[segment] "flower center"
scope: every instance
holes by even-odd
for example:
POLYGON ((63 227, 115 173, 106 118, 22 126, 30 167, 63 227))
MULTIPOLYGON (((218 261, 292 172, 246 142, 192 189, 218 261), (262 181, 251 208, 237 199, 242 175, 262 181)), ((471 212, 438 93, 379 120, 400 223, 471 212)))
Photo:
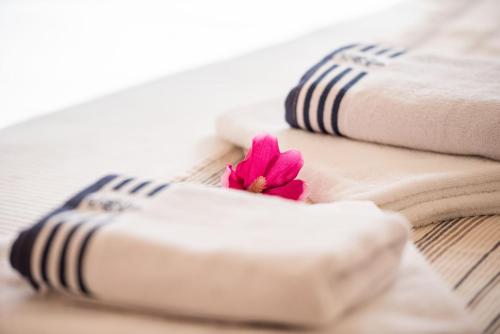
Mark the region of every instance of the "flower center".
POLYGON ((266 181, 265 177, 261 176, 260 176, 254 180, 247 189, 248 191, 256 193, 260 193, 263 191, 266 186, 266 181))

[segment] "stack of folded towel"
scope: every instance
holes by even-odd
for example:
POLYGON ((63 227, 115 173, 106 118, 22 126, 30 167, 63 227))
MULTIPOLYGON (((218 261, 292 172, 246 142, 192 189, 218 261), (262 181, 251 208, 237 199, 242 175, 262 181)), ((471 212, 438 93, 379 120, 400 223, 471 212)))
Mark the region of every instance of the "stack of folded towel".
POLYGON ((219 133, 222 137, 242 147, 247 147, 255 134, 265 131, 277 136, 282 147, 286 149, 292 148, 300 150, 304 157, 305 164, 299 176, 310 184, 310 198, 314 203, 330 202, 340 200, 371 200, 384 209, 403 213, 414 226, 422 226, 430 223, 453 218, 476 215, 500 214, 500 163, 488 159, 426 152, 350 140, 342 137, 313 134, 303 131, 288 128, 280 112, 282 104, 280 100, 272 100, 227 113, 220 117, 217 125, 219 133))
MULTIPOLYGON (((341 200, 370 200, 383 209, 402 213, 415 227, 462 217, 500 214, 500 43, 498 23, 499 2, 494 0, 475 1, 441 1, 442 13, 436 12, 415 24, 415 29, 403 32, 399 37, 375 43, 356 43, 332 45, 333 50, 307 70, 292 87, 286 98, 281 96, 225 113, 217 120, 217 131, 221 137, 243 148, 248 148, 254 135, 264 132, 276 135, 283 149, 296 149, 302 152, 305 164, 299 176, 310 184, 309 200, 315 203, 329 203, 341 200)), ((498 328, 498 314, 488 308, 480 320, 488 334, 498 328)), ((499 247, 498 242, 466 273, 466 278, 490 255, 499 247)), ((499 275, 491 274, 476 296, 492 284, 499 275)), ((446 228, 438 224, 431 238, 437 238, 446 228)), ((473 246, 468 246, 459 253, 476 252, 473 246)), ((457 239, 465 235, 463 230, 455 235, 457 239)), ((468 301, 468 307, 473 310, 477 306, 468 301)))
MULTIPOLYGON (((235 322, 287 325, 302 333, 468 333, 474 331, 462 307, 435 277, 413 246, 408 244, 406 219, 398 214, 383 212, 366 199, 385 209, 400 212, 417 226, 445 219, 471 215, 500 213, 500 164, 493 159, 500 159, 499 68, 494 58, 475 59, 432 54, 385 45, 355 43, 341 46, 310 68, 286 97, 284 119, 282 109, 284 97, 224 114, 217 123, 219 135, 245 148, 255 134, 265 131, 277 135, 283 148, 300 149, 306 162, 301 177, 309 182, 313 206, 240 191, 182 184, 170 184, 111 175, 95 182, 18 236, 10 248, 10 263, 36 290, 53 292, 58 297, 42 299, 51 308, 33 308, 36 298, 10 304, 0 312, 0 332, 8 327, 21 332, 26 318, 58 324, 60 314, 75 322, 64 326, 73 332, 82 322, 123 333, 147 329, 162 333, 166 328, 134 312, 119 315, 115 308, 66 308, 66 300, 80 299, 170 316, 160 319, 179 333, 223 331, 246 333, 261 332, 262 327, 236 326, 235 322), (217 322, 179 321, 175 316, 234 322, 226 325, 217 322)), ((266 328, 267 333, 282 329, 266 328)), ((0 281, 5 277, 0 266, 0 281)))
POLYGON ((500 151, 500 66, 498 44, 500 35, 487 32, 499 21, 490 13, 498 11, 498 2, 485 0, 469 11, 459 6, 462 16, 441 29, 420 23, 414 31, 405 32, 406 42, 403 37, 394 41, 410 44, 410 48, 390 46, 399 43, 355 43, 340 45, 305 72, 287 96, 226 113, 219 118, 217 126, 220 136, 242 147, 247 147, 255 133, 266 132, 276 135, 285 148, 296 148, 304 154, 306 164, 301 176, 311 184, 311 201, 318 203, 349 199, 371 200, 384 209, 401 212, 416 226, 458 217, 500 213, 500 151), (465 29, 469 33, 459 38, 451 34, 465 29), (285 117, 283 117, 283 100, 285 105, 285 117))
POLYGON ((382 212, 369 202, 342 202, 326 205, 305 205, 278 198, 251 194, 240 191, 185 184, 168 184, 110 175, 99 180, 70 199, 62 206, 22 233, 11 246, 10 263, 39 291, 51 290, 71 295, 90 298, 109 304, 176 315, 233 321, 275 323, 286 325, 316 327, 329 324, 347 311, 380 294, 397 276, 402 253, 407 241, 407 224, 402 216, 382 212))

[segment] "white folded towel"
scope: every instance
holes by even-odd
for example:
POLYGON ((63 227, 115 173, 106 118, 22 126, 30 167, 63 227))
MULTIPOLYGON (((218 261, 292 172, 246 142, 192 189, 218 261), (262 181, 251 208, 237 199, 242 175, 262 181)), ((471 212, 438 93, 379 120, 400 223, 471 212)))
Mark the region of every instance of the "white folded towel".
POLYGON ((18 334, 33 333, 62 334, 134 334, 138 333, 159 334, 169 333, 184 334, 226 333, 237 334, 284 334, 288 332, 296 334, 371 334, 375 333, 394 334, 466 334, 479 333, 460 302, 435 274, 413 245, 408 244, 404 252, 396 281, 383 293, 343 316, 331 326, 323 328, 306 328, 287 331, 280 327, 275 328, 209 321, 194 321, 173 316, 159 316, 150 312, 139 312, 117 307, 105 307, 96 303, 78 303, 62 294, 33 295, 28 285, 21 282, 7 265, 4 246, 0 241, 0 329, 0 333, 18 334))
POLYGON ((107 176, 90 186, 29 229, 23 231, 11 247, 10 263, 39 290, 54 290, 122 306, 157 311, 161 313, 234 321, 265 322, 301 326, 318 326, 330 323, 348 310, 377 295, 396 278, 403 248, 407 241, 407 224, 401 216, 381 211, 370 202, 349 202, 320 205, 308 205, 268 196, 251 194, 241 191, 184 184, 163 184, 115 176, 107 176))
POLYGON ((459 55, 450 56, 440 52, 414 50, 407 52, 400 48, 390 48, 386 45, 352 44, 338 48, 307 71, 296 86, 290 91, 285 104, 287 122, 293 127, 315 132, 336 135, 366 141, 440 152, 467 155, 478 155, 500 161, 500 51, 496 58, 466 57, 459 55))
POLYGON ((313 134, 289 128, 282 116, 282 101, 277 99, 232 111, 222 115, 218 120, 217 125, 218 135, 242 147, 248 147, 253 136, 260 132, 268 132, 277 136, 280 144, 284 149, 294 148, 300 150, 304 157, 304 167, 299 176, 310 184, 310 199, 315 203, 343 200, 372 200, 383 209, 399 212, 403 214, 416 226, 451 218, 476 215, 500 214, 500 163, 489 159, 441 154, 354 141, 335 136, 313 134))

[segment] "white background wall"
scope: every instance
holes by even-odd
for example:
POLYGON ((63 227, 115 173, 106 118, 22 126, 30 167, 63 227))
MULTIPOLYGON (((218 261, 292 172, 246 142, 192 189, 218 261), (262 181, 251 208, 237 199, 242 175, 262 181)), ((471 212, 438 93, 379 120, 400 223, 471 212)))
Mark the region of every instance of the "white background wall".
POLYGON ((256 0, 248 1, 226 0, 162 0, 0 0, 0 128, 16 123, 41 114, 69 106, 176 72, 220 60, 283 41, 336 22, 351 19, 383 9, 401 0, 256 0))

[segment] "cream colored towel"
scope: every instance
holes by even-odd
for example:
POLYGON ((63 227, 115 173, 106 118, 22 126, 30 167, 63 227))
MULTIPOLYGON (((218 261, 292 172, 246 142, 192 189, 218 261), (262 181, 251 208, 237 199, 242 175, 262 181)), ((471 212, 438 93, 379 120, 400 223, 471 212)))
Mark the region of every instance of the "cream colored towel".
POLYGON ((167 333, 186 334, 226 333, 237 334, 282 334, 286 333, 305 334, 371 334, 375 333, 394 334, 470 334, 478 332, 458 300, 444 285, 413 246, 409 244, 405 249, 397 280, 382 294, 361 306, 349 312, 330 327, 319 329, 295 329, 288 331, 280 328, 205 321, 195 321, 194 319, 171 316, 159 316, 151 312, 135 312, 117 307, 104 307, 99 303, 78 303, 60 294, 34 295, 28 285, 23 283, 7 265, 4 245, 0 242, 0 333, 21 334, 29 333, 70 334, 134 334, 138 333, 159 334, 167 333))
MULTIPOLYGON (((290 94, 287 100, 287 119, 292 126, 317 132, 341 135, 360 140, 439 152, 467 155, 478 155, 500 160, 500 36, 500 2, 496 0, 441 0, 437 1, 414 1, 412 10, 392 17, 379 25, 393 25, 392 31, 376 29, 366 41, 355 39, 341 43, 332 43, 329 47, 333 52, 304 76, 290 94), (404 29, 398 28, 402 22, 406 22, 404 29)), ((317 54, 317 60, 326 54, 317 54)))
MULTIPOLYGON (((288 96, 286 102, 286 120, 293 127, 315 132, 341 136, 366 141, 439 152, 467 155, 477 155, 500 160, 500 50, 495 58, 465 57, 460 54, 448 55, 442 53, 439 48, 423 51, 418 48, 407 51, 399 47, 361 43, 341 47, 326 57, 307 72, 288 96)), ((475 39, 478 35, 464 35, 463 39, 475 39)))
POLYGON ((229 112, 220 117, 217 123, 218 132, 220 136, 242 147, 248 147, 253 136, 260 132, 268 132, 277 136, 280 144, 284 149, 295 148, 303 153, 305 164, 300 177, 310 183, 310 199, 317 203, 349 199, 354 200, 372 200, 382 208, 402 213, 416 226, 450 218, 477 215, 496 214, 500 213, 500 163, 489 159, 441 154, 367 143, 326 135, 313 134, 289 128, 282 116, 282 102, 278 99, 229 112))
POLYGON ((50 290, 84 297, 128 308, 149 310, 164 314, 229 321, 276 323, 290 326, 319 327, 330 325, 351 309, 357 307, 378 295, 395 280, 408 233, 405 219, 396 214, 384 213, 369 202, 348 202, 313 206, 269 196, 262 196, 234 190, 187 184, 166 184, 117 176, 106 176, 70 199, 60 208, 20 234, 11 249, 10 257, 12 265, 39 290, 50 290))

